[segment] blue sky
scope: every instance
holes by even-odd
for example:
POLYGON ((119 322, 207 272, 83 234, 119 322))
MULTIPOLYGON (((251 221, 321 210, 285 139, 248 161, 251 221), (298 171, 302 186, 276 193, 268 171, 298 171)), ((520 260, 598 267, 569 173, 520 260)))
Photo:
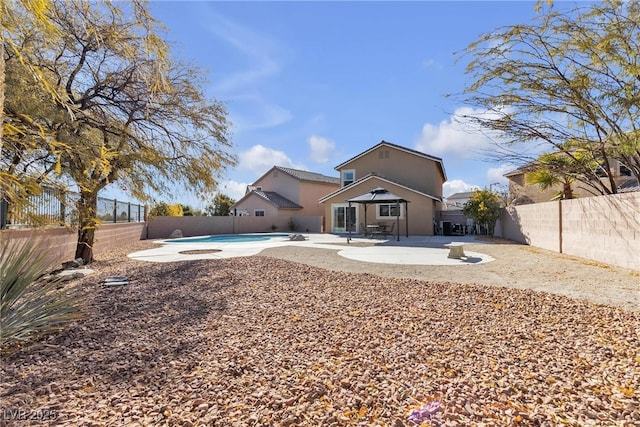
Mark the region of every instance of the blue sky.
MULTIPOLYGON (((456 55, 482 34, 502 26, 530 22, 535 15, 535 3, 522 1, 500 2, 475 1, 345 2, 277 2, 151 1, 151 14, 167 26, 166 39, 174 45, 174 55, 199 65, 208 72, 207 94, 225 103, 232 123, 232 143, 240 164, 226 172, 219 190, 237 200, 243 195, 246 185, 252 183, 274 165, 303 169, 338 177, 335 166, 384 140, 443 158, 448 180, 444 188, 444 195, 506 181, 502 174, 515 165, 488 163, 480 152, 489 146, 486 141, 455 121, 455 116, 470 108, 447 98, 444 94, 461 92, 468 81, 464 71, 464 62, 456 63, 456 55)), ((175 194, 162 195, 164 200, 202 207, 202 202, 178 189, 175 194)))

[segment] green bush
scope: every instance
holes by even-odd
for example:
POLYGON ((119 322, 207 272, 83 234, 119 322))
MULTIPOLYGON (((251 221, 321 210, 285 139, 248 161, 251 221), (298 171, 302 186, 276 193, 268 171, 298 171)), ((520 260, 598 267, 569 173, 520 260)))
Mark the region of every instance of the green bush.
POLYGON ((39 336, 60 330, 69 322, 80 317, 79 299, 71 295, 69 289, 61 289, 61 278, 52 279, 46 275, 53 269, 51 263, 47 261, 44 253, 38 253, 36 244, 3 243, 0 256, 0 348, 19 343, 27 342, 39 336))

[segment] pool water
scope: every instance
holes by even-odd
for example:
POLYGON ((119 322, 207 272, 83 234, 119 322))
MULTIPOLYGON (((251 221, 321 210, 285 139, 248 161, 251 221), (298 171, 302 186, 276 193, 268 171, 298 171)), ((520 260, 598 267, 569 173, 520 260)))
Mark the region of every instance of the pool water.
POLYGON ((168 242, 173 243, 224 243, 251 242, 266 241, 275 237, 288 237, 290 234, 267 234, 263 235, 249 234, 229 234, 227 235, 214 235, 192 238, 172 239, 168 242))

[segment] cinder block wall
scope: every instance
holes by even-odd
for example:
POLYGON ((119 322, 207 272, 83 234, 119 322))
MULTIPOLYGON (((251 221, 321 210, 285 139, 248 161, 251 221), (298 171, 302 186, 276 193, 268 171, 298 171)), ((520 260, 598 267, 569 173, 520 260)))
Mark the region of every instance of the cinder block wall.
POLYGON ((511 240, 558 252, 560 251, 559 220, 559 202, 549 202, 511 207, 503 211, 500 220, 502 230, 501 236, 511 240))
POLYGON ((184 237, 200 236, 218 234, 256 233, 265 232, 291 233, 289 223, 292 219, 295 226, 295 232, 311 232, 316 233, 322 231, 322 216, 303 216, 279 215, 262 217, 248 216, 240 216, 236 217, 230 216, 202 217, 193 216, 181 217, 161 216, 149 218, 147 233, 147 239, 166 239, 175 229, 180 229, 184 237))
POLYGON ((518 206, 504 210, 500 219, 501 229, 499 235, 506 238, 538 247, 579 257, 635 270, 640 270, 640 192, 613 195, 579 198, 577 199, 518 206))
MULTIPOLYGON (((100 225, 96 232, 96 237, 94 245, 94 256, 99 256, 111 248, 124 246, 132 242, 138 241, 146 239, 146 223, 118 223, 114 224, 104 224, 100 225)), ((74 242, 74 250, 75 248, 75 240, 74 242)))
MULTIPOLYGON (((53 228, 31 229, 12 229, 0 231, 0 242, 3 246, 13 241, 35 243, 39 246, 40 250, 46 253, 52 264, 57 265, 74 258, 77 240, 77 230, 60 227, 53 228)), ((119 224, 101 224, 97 230, 94 245, 94 256, 98 256, 111 248, 124 246, 132 242, 144 239, 146 232, 146 223, 121 223, 119 224)))
POLYGON ((640 193, 629 193, 617 195, 583 198, 562 201, 562 249, 563 253, 636 270, 640 270, 640 193))

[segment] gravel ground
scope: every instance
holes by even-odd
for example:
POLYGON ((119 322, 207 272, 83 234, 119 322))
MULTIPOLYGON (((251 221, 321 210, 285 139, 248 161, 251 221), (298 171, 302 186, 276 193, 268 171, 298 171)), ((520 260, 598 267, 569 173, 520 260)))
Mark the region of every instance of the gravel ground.
MULTIPOLYGON (((462 268, 381 266, 341 259, 333 249, 273 248, 253 257, 154 264, 127 259, 122 249, 94 263, 95 273, 70 285, 83 295, 86 317, 59 334, 3 355, 0 368, 1 425, 127 426, 143 425, 272 426, 413 425, 408 415, 430 402, 431 412, 423 411, 423 426, 515 425, 640 426, 640 312, 637 308, 638 273, 514 245, 475 246, 473 250, 494 256, 495 262, 462 268), (132 284, 118 288, 102 288, 98 282, 110 275, 128 275, 132 284), (15 421, 17 413, 35 420, 15 421), (617 294, 626 291, 626 304, 617 294)), ((150 241, 127 247, 127 253, 151 247, 150 241)))

